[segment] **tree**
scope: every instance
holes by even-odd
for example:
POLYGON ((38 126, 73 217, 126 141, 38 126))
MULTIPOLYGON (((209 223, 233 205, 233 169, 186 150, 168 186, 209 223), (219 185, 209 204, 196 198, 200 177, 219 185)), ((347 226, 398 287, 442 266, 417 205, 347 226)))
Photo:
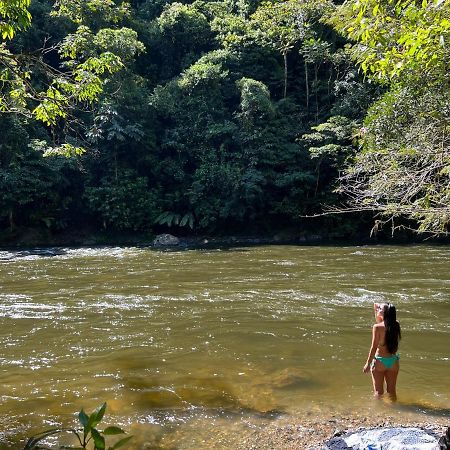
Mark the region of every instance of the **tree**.
POLYGON ((331 18, 330 23, 334 24, 339 31, 358 43, 354 48, 355 55, 365 73, 384 81, 403 82, 401 78, 418 81, 424 76, 429 80, 439 80, 448 73, 449 66, 450 12, 450 0, 444 0, 361 0, 346 3, 338 9, 338 13, 331 18))
POLYGON ((310 29, 312 20, 317 17, 319 11, 326 6, 326 1, 279 0, 262 2, 257 10, 251 15, 251 25, 254 29, 256 40, 262 44, 271 47, 282 54, 284 66, 284 70, 283 97, 285 98, 287 94, 288 61, 287 57, 290 50, 299 42, 307 37, 310 29))
POLYGON ((332 20, 340 31, 357 41, 353 48, 355 56, 367 75, 388 84, 390 90, 369 109, 362 131, 362 149, 341 179, 340 191, 349 196, 349 210, 373 210, 392 221, 399 217, 409 220, 408 225, 420 232, 447 234, 450 221, 450 86, 448 76, 450 65, 450 2, 439 0, 417 2, 412 0, 400 1, 363 0, 344 5, 340 10, 340 16, 332 20))
POLYGON ((162 56, 165 61, 163 69, 170 77, 176 76, 180 71, 185 69, 204 53, 211 49, 213 40, 213 35, 207 18, 198 6, 196 2, 188 5, 176 2, 166 4, 161 14, 156 20, 156 25, 160 34, 159 38, 162 52, 162 56))
POLYGON ((393 221, 397 216, 412 220, 412 224, 420 232, 428 232, 434 234, 447 234, 450 221, 450 86, 448 82, 434 88, 414 86, 398 88, 388 93, 369 110, 363 130, 363 148, 341 179, 340 192, 346 194, 350 200, 350 209, 379 211, 384 217, 393 221))
MULTIPOLYGON (((321 175, 327 178, 325 185, 332 186, 332 181, 337 178, 339 169, 344 166, 345 162, 355 153, 356 146, 354 145, 355 137, 354 132, 358 126, 357 122, 341 116, 333 116, 325 122, 312 127, 312 133, 303 134, 301 142, 306 145, 311 155, 311 158, 316 161, 316 173, 317 175, 314 196, 318 194, 321 175)), ((327 193, 326 189, 322 189, 322 193, 327 193)))
POLYGON ((314 72, 313 87, 316 110, 316 122, 318 121, 319 111, 319 80, 318 75, 320 67, 324 62, 330 62, 330 43, 317 39, 311 37, 303 42, 301 52, 303 56, 305 69, 306 105, 307 109, 309 106, 309 96, 310 98, 309 89, 310 91, 309 84, 308 65, 312 63, 314 72))
POLYGON ((2 138, 0 145, 0 220, 5 218, 12 233, 17 226, 29 225, 44 225, 49 228, 62 225, 61 213, 70 203, 71 192, 67 189, 69 183, 64 173, 72 165, 73 161, 66 158, 59 157, 52 161, 43 157, 37 141, 30 141, 29 127, 22 123, 19 117, 13 116, 7 116, 0 119, 0 134, 2 138))
MULTIPOLYGON (((28 0, 2 2, 0 7, 2 42, 0 46, 0 80, 2 84, 0 92, 0 113, 18 114, 38 120, 58 130, 59 140, 64 143, 59 150, 66 154, 79 154, 83 150, 65 141, 64 135, 70 133, 71 127, 68 118, 74 118, 74 111, 91 106, 100 96, 103 90, 106 75, 115 73, 124 66, 120 56, 102 47, 102 40, 109 39, 119 32, 125 37, 127 29, 109 30, 98 30, 96 37, 98 44, 95 51, 85 52, 91 32, 87 26, 81 25, 76 33, 68 36, 63 44, 57 43, 49 46, 44 42, 42 47, 26 52, 14 51, 12 42, 17 32, 26 30, 31 24, 31 17, 28 0)), ((105 5, 113 20, 118 21, 124 11, 113 2, 104 2, 68 1, 55 4, 54 16, 65 16, 79 23, 86 17, 79 11, 90 11, 93 16, 100 5, 105 5)), ((127 39, 136 38, 129 29, 127 39)))
POLYGON ((30 3, 11 0, 1 5, 19 5, 34 16, 31 25, 11 9, 1 24, 10 23, 15 34, 11 40, 6 33, 2 61, 11 63, 12 69, 3 65, 1 130, 10 130, 12 134, 1 134, 0 155, 3 185, 9 192, 0 199, 2 224, 6 229, 11 206, 17 227, 39 227, 51 222, 51 231, 64 222, 70 230, 84 226, 86 231, 122 229, 144 231, 151 227, 182 226, 214 232, 237 230, 267 230, 300 224, 300 215, 316 212, 320 201, 330 202, 334 198, 330 192, 348 151, 350 138, 341 136, 365 111, 372 95, 343 48, 345 41, 320 20, 331 4, 324 0, 273 0, 263 3, 253 0, 233 0, 174 2, 163 0, 140 0, 129 3, 121 0, 34 0, 30 3), (85 148, 90 151, 74 159, 55 157, 44 159, 42 155, 75 154, 85 148), (322 140, 300 140, 300 136, 318 134, 322 140), (343 125, 334 121, 333 116, 345 116, 343 125), (309 92, 305 109, 305 85, 309 92), (110 58, 114 69, 105 68, 110 58), (17 125, 9 126, 10 117, 17 125))
POLYGON ((87 186, 85 195, 90 209, 100 216, 103 228, 110 228, 116 230, 132 230, 147 231, 157 216, 161 211, 156 208, 155 203, 155 199, 148 187, 148 180, 144 177, 139 177, 134 171, 129 170, 117 173, 101 178, 99 186, 87 186))

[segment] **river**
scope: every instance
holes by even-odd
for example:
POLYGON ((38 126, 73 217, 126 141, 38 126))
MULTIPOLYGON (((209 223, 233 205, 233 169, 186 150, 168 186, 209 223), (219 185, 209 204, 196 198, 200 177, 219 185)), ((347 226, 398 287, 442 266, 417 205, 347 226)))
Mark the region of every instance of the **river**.
POLYGON ((23 251, 0 251, 0 310, 1 360, 0 449, 22 448, 25 437, 59 424, 73 426, 78 409, 90 411, 104 401, 108 402, 107 421, 122 425, 134 435, 132 448, 202 448, 203 436, 218 433, 230 435, 229 443, 248 427, 281 416, 299 420, 306 414, 327 418, 331 414, 376 414, 387 409, 400 420, 421 417, 450 419, 450 247, 418 245, 414 246, 267 246, 169 251, 128 247, 34 249, 23 251), (373 401, 369 376, 361 373, 369 348, 373 321, 372 302, 394 302, 404 335, 400 345, 401 364, 396 405, 373 401))

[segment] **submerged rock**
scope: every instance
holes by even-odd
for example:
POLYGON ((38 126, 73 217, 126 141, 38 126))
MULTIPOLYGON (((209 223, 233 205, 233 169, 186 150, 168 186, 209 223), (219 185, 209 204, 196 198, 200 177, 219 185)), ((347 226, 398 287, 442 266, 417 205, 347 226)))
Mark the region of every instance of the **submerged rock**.
POLYGON ((275 372, 267 376, 262 381, 269 386, 274 389, 279 389, 295 387, 304 385, 309 383, 310 379, 301 369, 295 368, 286 368, 275 372))
POLYGON ((365 429, 355 432, 351 432, 339 437, 336 437, 326 442, 322 450, 364 450, 368 449, 399 450, 436 450, 439 437, 431 431, 418 428, 408 428, 398 427, 388 428, 384 427, 380 428, 365 429))

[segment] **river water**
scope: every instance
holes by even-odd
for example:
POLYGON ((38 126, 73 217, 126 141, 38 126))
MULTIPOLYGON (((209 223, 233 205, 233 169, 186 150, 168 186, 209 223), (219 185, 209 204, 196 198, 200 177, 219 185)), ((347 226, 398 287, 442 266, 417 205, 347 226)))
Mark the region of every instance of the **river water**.
POLYGON ((203 435, 229 434, 229 446, 246 429, 281 415, 301 421, 301 416, 312 415, 325 418, 333 414, 373 415, 388 410, 401 420, 417 417, 450 418, 450 248, 445 246, 383 246, 337 247, 262 246, 245 248, 211 249, 162 252, 144 248, 63 248, 0 252, 0 359, 1 363, 0 448, 21 448, 24 438, 57 424, 74 425, 76 412, 83 407, 89 412, 104 401, 108 402, 107 421, 122 425, 135 436, 131 448, 202 448, 203 435), (404 335, 400 346, 401 364, 397 404, 373 401, 369 376, 361 373, 369 348, 373 321, 372 302, 394 302, 404 335))

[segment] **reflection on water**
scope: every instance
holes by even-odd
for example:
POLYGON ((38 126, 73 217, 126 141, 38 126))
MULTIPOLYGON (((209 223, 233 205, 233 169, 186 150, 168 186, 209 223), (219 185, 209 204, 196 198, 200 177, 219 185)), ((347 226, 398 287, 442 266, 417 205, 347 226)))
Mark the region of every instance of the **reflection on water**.
POLYGON ((448 382, 450 330, 448 248, 428 246, 394 247, 308 247, 270 246, 240 249, 163 252, 142 248, 37 249, 19 252, 0 252, 0 308, 1 360, 0 448, 17 448, 18 439, 56 423, 73 424, 73 413, 82 407, 89 410, 106 400, 111 420, 138 432, 139 442, 167 448, 184 439, 186 448, 195 448, 205 434, 219 434, 217 423, 226 428, 225 440, 246 433, 283 413, 297 418, 307 413, 325 416, 333 412, 372 414, 382 407, 372 402, 369 377, 361 373, 370 343, 371 303, 389 301, 396 304, 404 338, 400 346, 401 370, 398 389, 399 403, 388 408, 400 417, 419 415, 449 417, 450 389, 448 382))

